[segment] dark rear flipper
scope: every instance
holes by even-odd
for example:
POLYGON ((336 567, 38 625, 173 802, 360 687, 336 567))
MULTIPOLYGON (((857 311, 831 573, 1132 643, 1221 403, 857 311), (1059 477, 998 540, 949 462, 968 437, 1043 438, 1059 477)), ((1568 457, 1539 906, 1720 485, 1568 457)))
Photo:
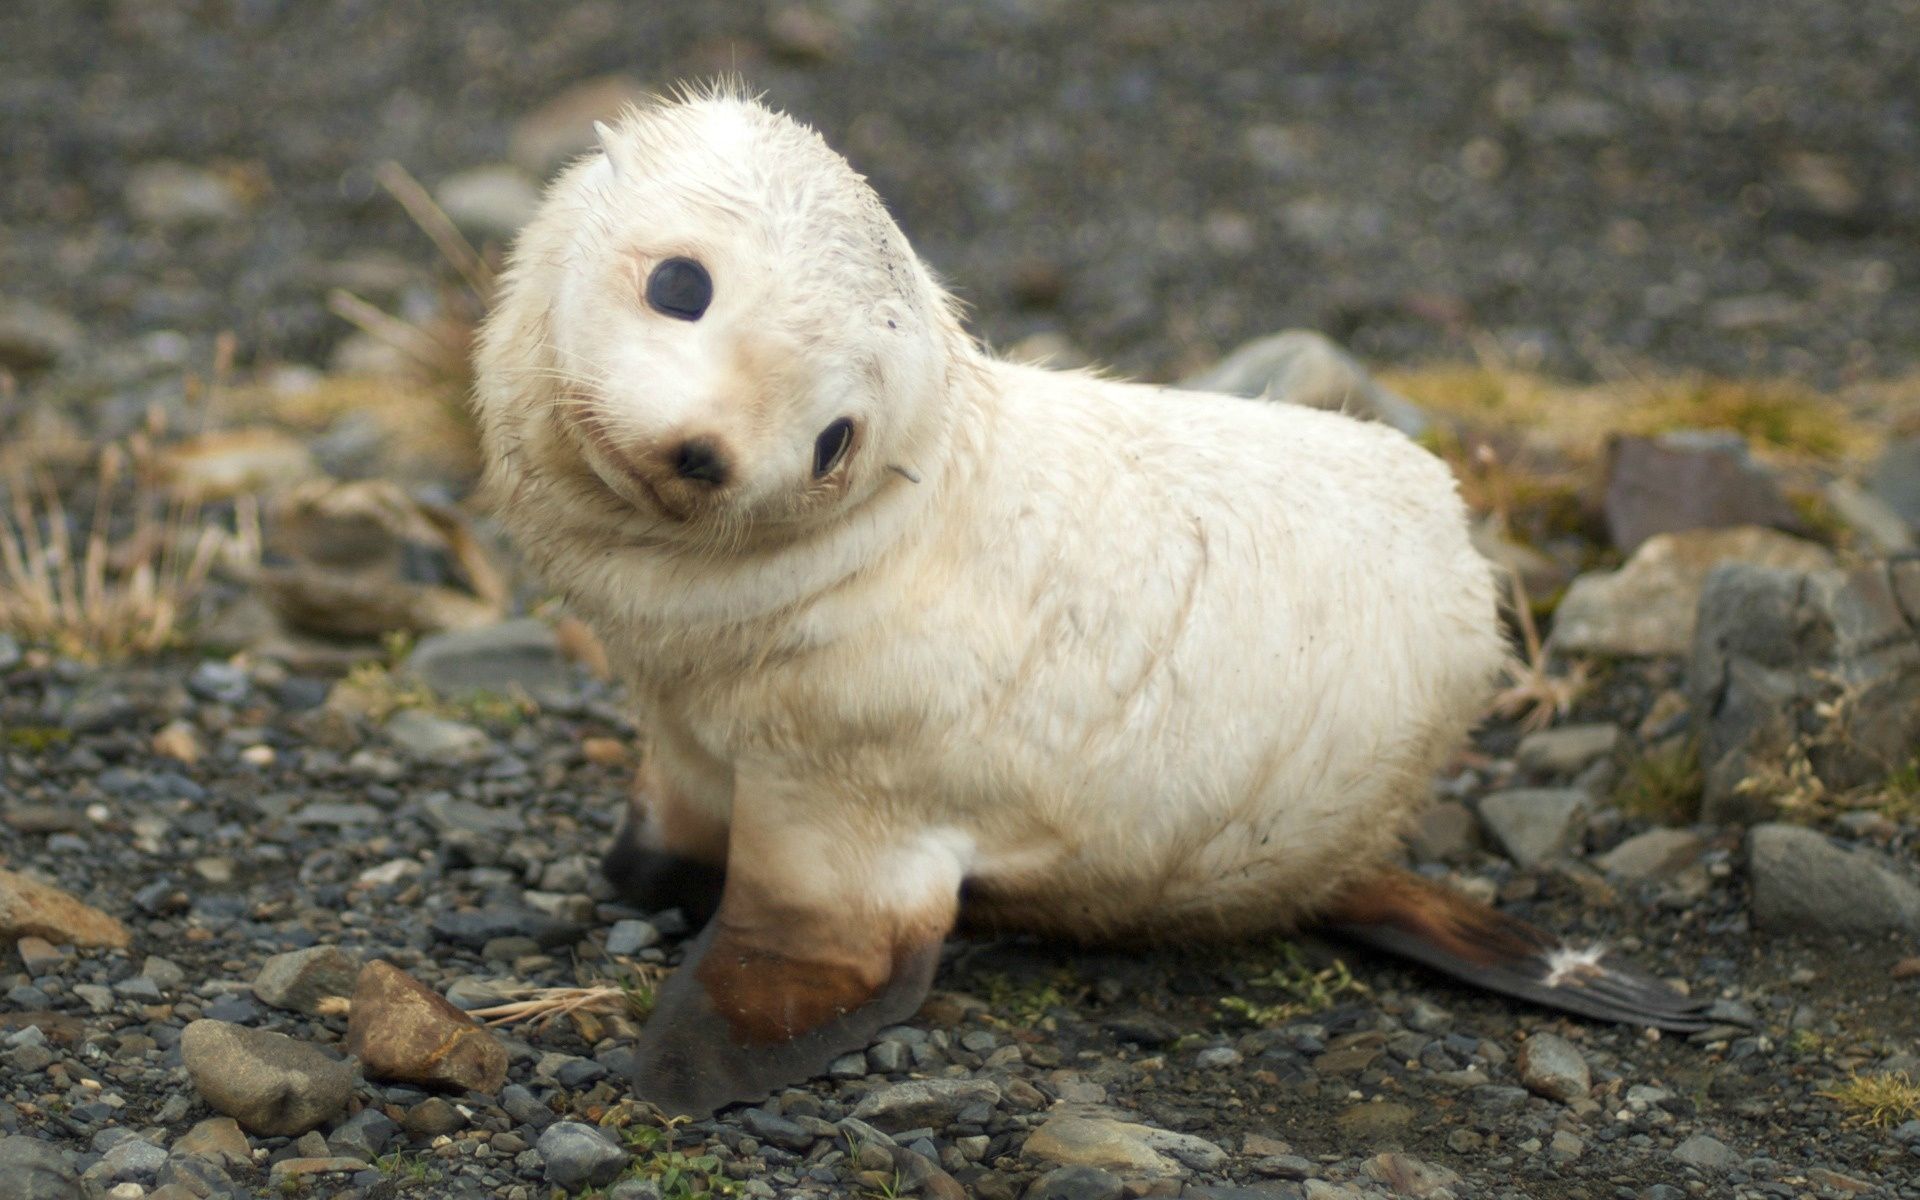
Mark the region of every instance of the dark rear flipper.
POLYGON ((1400 870, 1389 870, 1359 886, 1325 918, 1324 927, 1338 936, 1419 963, 1473 986, 1592 1018, 1686 1033, 1700 1031, 1718 1023, 1706 1015, 1712 1001, 1684 996, 1666 984, 1632 968, 1608 960, 1599 948, 1581 950, 1530 924, 1504 914, 1448 888, 1400 870))

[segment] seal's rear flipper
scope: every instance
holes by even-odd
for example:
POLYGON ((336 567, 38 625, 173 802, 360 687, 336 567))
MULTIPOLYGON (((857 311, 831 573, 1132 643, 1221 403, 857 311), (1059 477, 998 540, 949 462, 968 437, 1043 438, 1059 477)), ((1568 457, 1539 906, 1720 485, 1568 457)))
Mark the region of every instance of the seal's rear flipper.
POLYGON ((1711 1002, 1682 995, 1667 985, 1631 968, 1605 960, 1599 948, 1579 950, 1541 929, 1408 872, 1393 869, 1357 886, 1325 919, 1326 928, 1337 935, 1422 964, 1474 986, 1589 1017, 1680 1032, 1698 1032, 1714 1023, 1705 1013, 1711 1002))
MULTIPOLYGON (((954 922, 959 888, 958 864, 918 848, 887 851, 843 834, 817 839, 804 830, 783 830, 750 853, 733 853, 718 914, 689 948, 680 968, 664 983, 636 1050, 634 1093, 672 1115, 704 1116, 729 1104, 759 1099, 778 1088, 822 1074, 836 1056, 865 1048, 878 1029, 907 1020, 918 1010, 931 986, 943 938, 954 922)), ((754 835, 735 820, 736 839, 754 835)))

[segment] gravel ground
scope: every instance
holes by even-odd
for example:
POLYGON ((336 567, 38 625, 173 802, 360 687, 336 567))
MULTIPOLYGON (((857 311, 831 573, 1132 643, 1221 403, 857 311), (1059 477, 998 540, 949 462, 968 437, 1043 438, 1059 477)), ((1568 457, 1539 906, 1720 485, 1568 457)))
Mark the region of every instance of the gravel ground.
MULTIPOLYGON (((615 905, 593 870, 631 769, 619 692, 572 669, 533 706, 370 711, 334 678, 256 655, 239 666, 187 654, 102 668, 0 640, 0 868, 29 869, 127 923, 131 950, 0 945, 0 1197, 541 1196, 624 1172, 612 1196, 882 1196, 1350 1200, 1354 1197, 1920 1197, 1920 1119, 1867 1127, 1822 1095, 1852 1075, 1920 1074, 1920 968, 1913 934, 1757 932, 1753 835, 1731 824, 1687 826, 1684 852, 1646 857, 1652 821, 1606 801, 1679 711, 1677 660, 1612 661, 1569 719, 1612 751, 1547 750, 1496 724, 1450 777, 1415 861, 1546 927, 1597 940, 1720 1001, 1727 1025, 1687 1040, 1557 1018, 1319 942, 1094 954, 1016 941, 950 944, 933 1005, 818 1082, 662 1137, 625 1102, 631 1024, 618 1016, 505 1030, 506 1088, 463 1092, 368 1080, 303 1136, 220 1127, 182 1041, 201 1018, 341 1049, 347 1018, 304 1010, 260 977, 270 957, 327 946, 390 963, 472 1007, 505 980, 552 987, 639 976, 677 961, 686 922, 615 905), (1581 820, 1516 831, 1564 802, 1581 820), (634 1120, 618 1148, 584 1127, 634 1120)), ((325 365, 348 332, 323 304, 333 285, 413 315, 432 307, 441 263, 373 176, 391 158, 432 186, 511 156, 515 122, 572 82, 618 70, 655 85, 734 69, 847 149, 997 345, 1047 333, 1125 371, 1170 379, 1244 339, 1296 324, 1329 331, 1375 362, 1462 357, 1485 343, 1577 375, 1638 368, 1784 371, 1822 382, 1910 371, 1920 352, 1920 4, 1334 5, 1026 3, 616 6, 497 3, 450 18, 427 4, 17 0, 0 8, 1 293, 73 332, 1 343, 54 345, 59 371, 23 374, 25 396, 84 394, 100 427, 122 428, 231 329, 246 360, 325 365)), ((1849 851, 1830 872, 1913 877, 1920 818, 1910 809, 1822 820, 1849 851)))
POLYGON ((1920 2, 1766 4, 1522 2, 1408 6, 1389 0, 1307 6, 1224 0, 1096 5, 1080 0, 787 4, 555 5, 526 0, 448 11, 421 4, 16 0, 0 10, 0 107, 8 186, 0 191, 0 274, 8 288, 71 314, 97 339, 137 332, 235 330, 247 355, 319 362, 344 330, 320 302, 328 284, 390 290, 433 255, 373 179, 378 162, 397 159, 428 184, 506 155, 512 122, 570 83, 622 71, 656 87, 732 69, 822 131, 872 177, 922 251, 974 306, 980 331, 998 345, 1050 331, 1126 372, 1169 379, 1250 337, 1293 325, 1323 329, 1373 361, 1463 356, 1478 332, 1571 373, 1617 373, 1641 361, 1726 372, 1787 371, 1820 381, 1905 371, 1920 351, 1920 2), (216 170, 239 196, 228 215, 161 225, 130 212, 129 185, 142 167, 163 160, 216 170))

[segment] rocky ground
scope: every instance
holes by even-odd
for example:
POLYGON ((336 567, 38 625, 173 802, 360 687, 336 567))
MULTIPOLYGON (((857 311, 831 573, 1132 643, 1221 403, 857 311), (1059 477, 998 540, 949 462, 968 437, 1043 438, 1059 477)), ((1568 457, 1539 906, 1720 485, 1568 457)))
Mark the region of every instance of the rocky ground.
POLYGON ((0 727, 0 1199, 99 1196, 885 1196, 1091 1198, 1920 1196, 1920 430, 1914 5, 1455 6, 1409 19, 1403 6, 1085 5, 497 5, 453 23, 404 6, 25 2, 0 11, 8 189, 0 189, 0 551, 0 727), (547 604, 474 512, 456 361, 418 362, 458 343, 472 304, 378 173, 396 159, 481 243, 502 239, 592 111, 647 83, 734 67, 851 151, 995 341, 1285 401, 1343 401, 1398 424, 1456 464, 1488 552, 1515 570, 1518 664, 1505 703, 1443 777, 1410 854, 1417 868, 1717 998, 1715 1029, 1684 1039, 1548 1016, 1321 940, 1101 954, 1017 941, 950 944, 932 1003, 821 1081, 707 1122, 667 1127, 629 1096, 624 1070, 647 996, 691 932, 681 917, 617 905, 593 871, 631 769, 635 733, 590 639, 547 604), (1377 384, 1313 337, 1231 346, 1289 324, 1331 331, 1384 369, 1377 384), (100 528, 100 567, 62 574, 100 528), (1689 371, 1771 372, 1763 382, 1714 382, 1689 371), (517 1018, 483 1031, 461 1009, 517 1018), (1528 364, 1603 382, 1558 384, 1528 364))

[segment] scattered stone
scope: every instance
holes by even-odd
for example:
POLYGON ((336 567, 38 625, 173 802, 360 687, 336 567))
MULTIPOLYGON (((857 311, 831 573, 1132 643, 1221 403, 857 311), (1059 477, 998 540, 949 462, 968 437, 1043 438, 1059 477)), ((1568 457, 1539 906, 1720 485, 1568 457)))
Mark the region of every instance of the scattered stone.
POLYGON ((594 121, 613 122, 627 106, 645 103, 649 92, 639 80, 623 75, 607 75, 586 80, 560 91, 515 123, 510 131, 508 155, 513 163, 535 178, 545 179, 570 159, 595 148, 594 121))
POLYGON ((279 1034, 202 1018, 189 1024, 180 1036, 180 1051, 194 1087, 214 1110, 232 1117, 252 1133, 270 1136, 298 1136, 332 1118, 344 1108, 355 1084, 353 1068, 313 1045, 279 1034))
POLYGON ((422 639, 405 660, 402 672, 421 681, 441 695, 454 696, 475 692, 508 693, 516 689, 535 696, 567 687, 572 677, 554 629, 543 621, 525 618, 474 628, 434 634, 422 639))
POLYGON ((473 762, 485 756, 492 745, 488 735, 476 726, 413 708, 396 711, 383 726, 385 734, 398 750, 417 761, 452 766, 473 762))
POLYGON ((1784 497, 1770 472, 1752 459, 1744 438, 1738 433, 1683 431, 1652 437, 1617 436, 1610 444, 1603 507, 1612 542, 1624 552, 1631 553, 1656 534, 1752 525, 1799 531, 1804 523, 1784 497))
POLYGON ((1382 1153, 1367 1161, 1363 1169, 1365 1176, 1384 1185, 1396 1195, 1423 1200, 1445 1190, 1458 1189, 1462 1183, 1461 1176, 1446 1167, 1401 1153, 1382 1153))
POLYGON ((1739 1165, 1740 1159, 1727 1145, 1708 1135, 1700 1134, 1688 1138, 1673 1149, 1673 1159, 1708 1173, 1724 1173, 1739 1165))
POLYGON ((225 178, 211 170, 175 161, 157 160, 136 165, 129 174, 123 198, 130 213, 141 222, 164 227, 211 226, 244 217, 247 207, 239 191, 225 178))
POLYGON ((78 323, 65 313, 20 298, 0 298, 0 369, 25 372, 49 367, 70 356, 81 347, 84 335, 78 323))
POLYGON ((82 1175, 83 1181, 98 1186, 110 1185, 124 1182, 149 1183, 153 1181, 161 1167, 167 1160, 167 1151, 135 1135, 120 1142, 106 1152, 99 1162, 88 1168, 82 1175))
POLYGON ((155 733, 149 745, 156 754, 189 765, 197 763, 205 752, 197 730, 191 723, 178 719, 168 724, 155 733))
POLYGON ((1027 1200, 1120 1200, 1127 1192, 1121 1180, 1105 1170, 1089 1166, 1067 1166, 1054 1169, 1037 1178, 1025 1194, 1027 1200))
POLYGON ((269 1185, 283 1188, 313 1177, 332 1174, 351 1174, 367 1169, 369 1163, 358 1158, 330 1156, 298 1156, 278 1160, 272 1163, 269 1173, 269 1185))
POLYGON ((249 1166, 251 1162, 251 1147, 249 1141, 236 1120, 225 1116, 204 1119, 175 1141, 170 1148, 171 1154, 207 1158, 235 1167, 249 1166))
POLYGON ((23 652, 18 642, 11 634, 0 632, 0 674, 9 671, 19 665, 23 658, 23 652))
POLYGON ((1335 1122, 1342 1136, 1362 1145, 1397 1137, 1412 1124, 1415 1115, 1412 1107, 1396 1102, 1376 1102, 1351 1105, 1336 1115, 1335 1122))
POLYGON ((1523 1085, 1535 1094, 1569 1104, 1588 1095, 1591 1085, 1590 1070, 1578 1048, 1563 1038, 1549 1033, 1536 1033, 1523 1043, 1516 1058, 1516 1065, 1523 1085))
POLYGON ((1634 880, 1667 877, 1697 861, 1704 848, 1703 839, 1685 829, 1658 828, 1633 836, 1594 860, 1594 864, 1607 875, 1623 879, 1634 880))
POLYGON ((554 1122, 538 1138, 537 1149, 545 1164, 545 1176, 549 1183, 570 1190, 591 1187, 604 1187, 618 1176, 628 1161, 627 1152, 604 1136, 593 1126, 572 1120, 554 1122))
POLYGON ((1772 824, 1753 827, 1749 836, 1749 865, 1755 926, 1787 933, 1871 934, 1894 930, 1920 934, 1920 886, 1900 875, 1886 857, 1869 851, 1841 849, 1816 831, 1797 826, 1772 824))
POLYGON ((368 1107, 358 1113, 328 1135, 327 1141, 330 1152, 335 1156, 358 1157, 371 1162, 380 1155, 399 1129, 399 1125, 378 1108, 368 1107))
POLYGON ((1591 572, 1577 577, 1554 612, 1551 647, 1563 653, 1621 656, 1667 656, 1687 654, 1693 644, 1703 590, 1714 568, 1726 562, 1741 562, 1800 570, 1830 567, 1833 555, 1821 546, 1768 529, 1750 527, 1657 535, 1645 541, 1619 570, 1591 572))
POLYGON ((484 164, 461 171, 443 180, 434 190, 435 201, 453 222, 463 230, 479 237, 508 240, 532 217, 539 205, 541 193, 538 183, 517 167, 506 164, 484 164))
POLYGON ((1181 1173, 1177 1162, 1153 1149, 1144 1136, 1148 1127, 1106 1118, 1063 1113, 1054 1115, 1030 1135, 1021 1150, 1021 1157, 1070 1166, 1087 1166, 1129 1174, 1167 1176, 1181 1173))
POLYGON ((28 935, 20 938, 14 948, 28 976, 38 976, 53 973, 65 965, 68 955, 41 937, 28 935))
POLYGON ((571 944, 585 931, 579 922, 558 917, 530 908, 501 908, 463 910, 438 913, 432 918, 431 927, 434 937, 476 950, 484 950, 489 942, 509 938, 531 939, 541 949, 571 944))
POLYGON ((524 816, 514 809, 488 807, 469 800, 456 799, 449 792, 429 793, 421 802, 422 809, 429 820, 443 833, 463 832, 494 836, 521 833, 527 828, 524 816))
POLYGON ((127 929, 116 919, 58 889, 8 869, 0 868, 0 941, 35 936, 54 944, 125 949, 131 940, 127 929))
POLYGON ((322 999, 351 996, 361 967, 357 957, 335 946, 323 945, 273 956, 264 963, 252 985, 254 996, 273 1007, 310 1014, 317 1013, 322 999))
POLYGON ((921 1127, 943 1127, 955 1121, 962 1110, 977 1104, 995 1105, 1001 1101, 1001 1090, 993 1082, 983 1079, 925 1079, 889 1084, 870 1093, 857 1104, 852 1116, 888 1132, 921 1127))
POLYGON ((436 1088, 493 1094, 503 1086, 507 1065, 507 1051, 491 1031, 479 1025, 437 993, 385 961, 375 959, 362 967, 354 990, 345 1047, 361 1060, 369 1077, 411 1083, 436 1088))
POLYGON ((452 1134, 468 1125, 467 1117, 445 1099, 435 1096, 416 1104, 405 1113, 400 1122, 401 1127, 419 1141, 452 1134))
POLYGON ((1875 465, 1867 483, 1872 493, 1914 530, 1920 530, 1920 436, 1908 436, 1891 440, 1875 465))
POLYGON ((1865 548, 1876 554, 1891 555, 1910 553, 1916 548, 1915 528, 1883 499, 1849 479, 1841 478, 1828 483, 1824 494, 1831 509, 1862 541, 1865 548))
POLYGON ((1210 370, 1184 380, 1180 386, 1188 390, 1211 391, 1252 398, 1265 398, 1347 413, 1388 424, 1415 438, 1431 428, 1431 419, 1413 403, 1379 384, 1354 358, 1325 336, 1309 330, 1290 330, 1250 342, 1233 351, 1210 370))
POLYGON ((1574 776, 1595 761, 1613 754, 1621 739, 1621 730, 1613 724, 1595 723, 1567 726, 1535 732, 1524 737, 1515 751, 1516 763, 1524 771, 1553 776, 1574 776))
POLYGON ((0 1137, 0 1183, 5 1185, 10 1200, 83 1200, 82 1187, 65 1154, 50 1144, 28 1136, 0 1137))
POLYGON ((1749 823, 1771 817, 1782 794, 1800 791, 1805 799, 1884 783, 1891 765, 1909 761, 1920 739, 1920 559, 1873 561, 1848 570, 1785 570, 1734 564, 1721 567, 1708 578, 1699 607, 1699 628, 1686 674, 1704 771, 1703 816, 1711 821, 1749 823))
POLYGON ((609 955, 630 956, 659 942, 660 935, 656 927, 646 921, 637 919, 622 919, 609 928, 605 948, 609 955))
POLYGON ((1489 794, 1480 803, 1479 818, 1514 863, 1529 868, 1569 850, 1583 829, 1590 800, 1584 790, 1571 788, 1548 789, 1516 789, 1489 794))

